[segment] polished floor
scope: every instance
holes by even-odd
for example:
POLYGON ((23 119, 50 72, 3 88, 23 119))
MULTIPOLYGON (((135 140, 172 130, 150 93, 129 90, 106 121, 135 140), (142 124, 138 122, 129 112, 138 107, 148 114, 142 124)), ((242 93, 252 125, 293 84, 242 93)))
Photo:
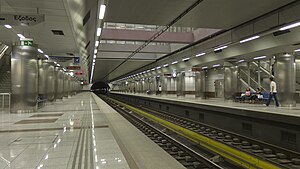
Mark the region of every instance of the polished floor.
POLYGON ((90 93, 81 93, 70 98, 47 105, 37 112, 28 114, 10 114, 6 112, 0 112, 0 169, 32 169, 37 168, 54 169, 73 169, 77 168, 88 169, 128 169, 129 166, 117 142, 114 137, 103 112, 99 109, 90 93))
POLYGON ((156 95, 150 95, 135 93, 129 93, 113 92, 111 93, 116 93, 130 95, 134 95, 152 98, 157 98, 167 100, 185 102, 191 103, 202 104, 210 106, 215 106, 245 110, 251 110, 259 112, 269 113, 279 115, 284 115, 289 116, 300 117, 300 104, 297 104, 296 107, 275 107, 273 103, 268 107, 264 106, 261 102, 261 104, 257 103, 257 104, 242 103, 230 101, 227 101, 223 99, 218 98, 204 99, 200 99, 193 97, 190 95, 186 95, 186 97, 178 97, 175 95, 162 95, 164 96, 156 95))

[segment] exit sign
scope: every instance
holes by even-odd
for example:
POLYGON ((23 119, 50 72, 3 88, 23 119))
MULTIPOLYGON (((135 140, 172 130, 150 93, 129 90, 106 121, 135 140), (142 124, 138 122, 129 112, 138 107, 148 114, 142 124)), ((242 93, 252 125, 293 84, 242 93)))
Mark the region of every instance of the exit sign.
POLYGON ((33 39, 25 38, 27 39, 20 39, 21 45, 22 46, 33 46, 33 39))

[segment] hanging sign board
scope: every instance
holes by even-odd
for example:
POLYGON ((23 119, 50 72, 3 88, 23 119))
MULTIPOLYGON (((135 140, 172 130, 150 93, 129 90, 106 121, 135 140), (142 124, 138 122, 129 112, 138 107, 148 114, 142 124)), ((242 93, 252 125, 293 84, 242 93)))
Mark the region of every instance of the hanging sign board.
POLYGON ((13 26, 33 26, 40 23, 45 21, 45 16, 44 14, 38 15, 34 15, 20 14, 14 15, 16 14, 0 14, 0 25, 5 25, 7 24, 13 26))
POLYGON ((192 67, 192 72, 199 72, 203 69, 202 68, 198 67, 192 67))
POLYGON ((81 66, 75 66, 77 65, 73 66, 67 66, 67 70, 81 70, 81 66))

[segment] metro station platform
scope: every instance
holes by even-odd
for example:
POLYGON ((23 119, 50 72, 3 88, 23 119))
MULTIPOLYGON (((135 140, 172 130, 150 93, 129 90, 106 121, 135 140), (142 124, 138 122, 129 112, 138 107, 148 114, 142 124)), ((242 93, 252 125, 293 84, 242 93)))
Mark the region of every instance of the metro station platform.
POLYGON ((178 97, 175 95, 162 95, 164 96, 156 95, 150 95, 135 93, 136 94, 131 93, 111 92, 112 93, 128 95, 144 97, 149 98, 153 98, 162 100, 173 101, 181 102, 186 103, 198 104, 202 105, 209 106, 217 107, 227 109, 233 109, 240 110, 240 112, 249 111, 265 114, 281 115, 293 117, 300 118, 300 106, 299 102, 295 107, 275 107, 274 103, 271 102, 271 105, 267 107, 263 105, 263 103, 250 104, 246 102, 244 103, 235 102, 231 101, 226 101, 223 99, 216 98, 204 99, 198 99, 190 97, 178 97))
POLYGON ((268 108, 262 104, 256 104, 242 103, 230 101, 225 101, 221 99, 208 99, 206 100, 187 97, 165 96, 161 96, 141 94, 111 92, 110 97, 136 105, 142 106, 164 112, 169 113, 203 123, 224 130, 249 137, 275 145, 300 152, 300 130, 299 132, 300 124, 300 105, 291 108, 285 107, 276 107, 272 103, 268 108))
POLYGON ((184 167, 132 125, 103 101, 95 95, 89 92, 85 92, 64 100, 48 105, 34 113, 26 114, 10 114, 5 112, 0 114, 0 169, 7 169, 11 168, 16 169, 30 169, 34 168, 61 169, 81 168, 96 169, 126 169, 131 168, 156 169, 160 168, 169 169, 180 169, 184 167))

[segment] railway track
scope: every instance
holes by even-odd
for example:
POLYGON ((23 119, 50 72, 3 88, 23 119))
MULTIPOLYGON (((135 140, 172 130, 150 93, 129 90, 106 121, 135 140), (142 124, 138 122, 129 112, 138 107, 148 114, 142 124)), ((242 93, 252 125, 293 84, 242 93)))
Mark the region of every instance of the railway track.
POLYGON ((173 157, 185 167, 188 169, 221 169, 222 167, 216 164, 207 158, 189 148, 171 137, 163 132, 159 129, 152 125, 148 123, 142 118, 139 116, 135 115, 131 111, 107 98, 101 98, 105 101, 116 110, 124 117, 141 131, 148 137, 167 152, 169 154, 173 157))
POLYGON ((156 123, 158 123, 182 136, 215 153, 220 155, 226 159, 244 168, 283 168, 300 169, 300 154, 286 149, 253 139, 236 134, 195 121, 158 110, 151 109, 140 105, 132 105, 109 98, 104 98, 105 100, 109 100, 109 102, 120 106, 138 115, 148 119, 156 123))

